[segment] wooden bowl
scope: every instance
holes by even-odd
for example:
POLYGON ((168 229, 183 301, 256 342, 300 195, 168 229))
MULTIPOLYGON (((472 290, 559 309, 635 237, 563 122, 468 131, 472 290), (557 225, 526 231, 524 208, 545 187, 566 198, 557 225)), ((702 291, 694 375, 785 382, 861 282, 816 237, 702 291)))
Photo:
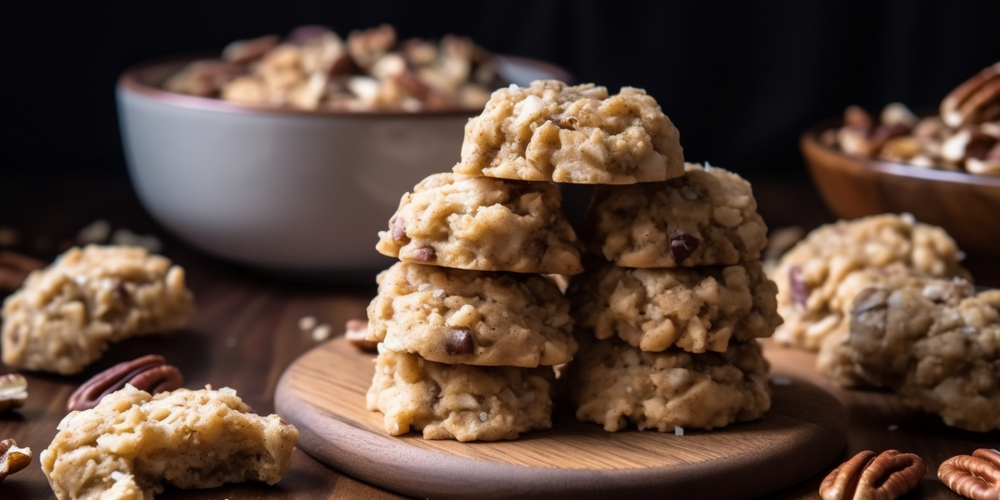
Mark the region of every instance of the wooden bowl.
POLYGON ((814 182, 828 207, 839 217, 850 219, 884 213, 911 213, 921 222, 942 226, 958 243, 963 250, 1000 256, 1000 178, 949 171, 928 169, 897 163, 854 157, 820 142, 819 137, 823 131, 841 125, 838 121, 831 120, 808 129, 801 137, 800 146, 814 182))

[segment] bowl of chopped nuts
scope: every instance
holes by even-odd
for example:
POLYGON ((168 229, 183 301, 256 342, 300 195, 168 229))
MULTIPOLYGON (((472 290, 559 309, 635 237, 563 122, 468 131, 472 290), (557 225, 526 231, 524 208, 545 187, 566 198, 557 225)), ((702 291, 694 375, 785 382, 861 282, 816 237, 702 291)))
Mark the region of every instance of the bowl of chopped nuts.
POLYGON ((877 121, 861 108, 854 106, 847 108, 842 119, 829 120, 807 130, 801 137, 800 147, 813 179, 825 202, 837 216, 849 219, 889 212, 910 212, 920 221, 944 227, 965 250, 1000 255, 1000 154, 1000 62, 987 68, 956 88, 942 101, 939 113, 920 118, 900 103, 887 105, 877 121))
POLYGON ((122 139, 132 183, 145 207, 166 229, 206 252, 260 268, 302 275, 366 276, 390 263, 373 249, 378 235, 399 203, 399 195, 428 175, 445 170, 458 161, 466 122, 480 112, 494 89, 512 84, 525 85, 538 78, 571 79, 563 69, 536 60, 489 54, 466 37, 444 36, 439 43, 418 39, 397 42, 394 28, 386 26, 352 32, 345 40, 322 26, 304 26, 282 38, 274 35, 231 43, 219 58, 185 57, 144 63, 128 69, 118 81, 117 96, 122 139))

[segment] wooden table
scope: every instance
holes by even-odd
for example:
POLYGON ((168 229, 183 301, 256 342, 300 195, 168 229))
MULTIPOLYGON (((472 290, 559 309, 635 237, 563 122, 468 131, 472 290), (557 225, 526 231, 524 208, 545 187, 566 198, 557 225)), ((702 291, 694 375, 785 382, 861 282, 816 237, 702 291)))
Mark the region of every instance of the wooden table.
MULTIPOLYGON (((365 317, 365 307, 375 292, 374 285, 354 287, 289 283, 210 258, 171 238, 148 218, 124 179, 90 181, 34 179, 0 182, 0 225, 18 229, 23 238, 18 250, 49 259, 72 242, 79 228, 98 218, 106 218, 115 227, 126 227, 138 233, 155 233, 165 241, 165 254, 186 268, 190 286, 196 297, 197 312, 188 328, 171 335, 132 339, 111 347, 106 356, 80 376, 67 377, 27 372, 30 398, 23 409, 0 416, 0 439, 12 437, 22 446, 32 447, 35 457, 30 467, 0 483, 0 499, 45 499, 54 497, 38 464, 38 454, 49 445, 65 412, 65 402, 71 392, 90 375, 115 363, 149 353, 160 353, 184 371, 187 387, 197 388, 207 384, 232 387, 257 413, 273 413, 273 392, 279 376, 290 362, 317 343, 297 326, 300 317, 313 316, 339 331, 347 319, 365 317)), ((958 499, 936 479, 935 470, 943 459, 981 447, 1000 447, 1000 432, 979 434, 950 429, 933 416, 919 414, 902 408, 889 393, 877 391, 845 391, 832 386, 812 370, 815 355, 768 345, 767 354, 777 368, 813 382, 834 394, 846 407, 852 420, 844 459, 862 449, 898 449, 919 454, 928 462, 929 472, 920 488, 908 498, 958 499)), ((186 491, 170 489, 156 498, 258 500, 349 498, 399 498, 395 495, 331 470, 299 450, 295 450, 291 469, 277 486, 249 484, 225 486, 217 489, 186 491)), ((763 215, 771 227, 795 224, 809 227, 832 220, 806 182, 794 180, 781 182, 759 182, 754 185, 763 215)), ((769 497, 777 499, 818 499, 818 485, 824 473, 769 497)), ((978 278, 993 268, 986 259, 969 262, 978 278)), ((0 374, 11 371, 0 366, 0 374)))

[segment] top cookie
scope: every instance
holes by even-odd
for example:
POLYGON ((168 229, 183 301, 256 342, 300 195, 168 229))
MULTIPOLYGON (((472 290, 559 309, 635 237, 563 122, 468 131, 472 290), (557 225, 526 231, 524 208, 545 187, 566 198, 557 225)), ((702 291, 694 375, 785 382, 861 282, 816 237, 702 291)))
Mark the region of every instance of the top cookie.
POLYGON ((884 214, 848 221, 840 221, 816 229, 783 256, 772 276, 778 287, 778 310, 785 322, 775 333, 774 338, 784 343, 816 350, 831 333, 842 327, 846 317, 845 309, 853 298, 840 292, 841 287, 852 281, 851 276, 861 270, 884 267, 896 262, 916 276, 933 277, 969 277, 968 273, 959 263, 963 256, 950 236, 939 227, 918 223, 909 215, 884 214))
POLYGON ((406 262, 425 263, 460 269, 488 271, 505 271, 526 273, 575 274, 582 271, 575 233, 560 209, 561 197, 555 185, 546 183, 511 181, 446 173, 430 175, 415 186, 412 193, 405 194, 396 213, 390 220, 388 231, 379 232, 380 240, 376 247, 382 253, 406 262))
POLYGON ((759 259, 761 250, 766 246, 767 227, 759 214, 750 184, 736 174, 717 167, 686 164, 684 176, 664 182, 610 188, 597 187, 588 215, 588 230, 593 252, 620 266, 635 268, 654 268, 729 265, 759 259))
POLYGON ((606 88, 588 84, 571 86, 556 80, 534 81, 528 88, 509 87, 495 91, 481 115, 470 120, 466 126, 460 163, 453 168, 456 173, 513 179, 584 184, 628 184, 666 180, 684 175, 683 156, 678 131, 653 98, 640 89, 624 87, 619 94, 610 97, 606 88))

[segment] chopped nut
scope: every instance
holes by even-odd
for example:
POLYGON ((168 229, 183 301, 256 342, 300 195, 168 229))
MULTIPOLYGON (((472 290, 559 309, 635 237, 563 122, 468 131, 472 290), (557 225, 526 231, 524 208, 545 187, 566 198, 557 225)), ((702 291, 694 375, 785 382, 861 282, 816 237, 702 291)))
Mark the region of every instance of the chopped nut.
POLYGON ((235 63, 245 63, 262 56, 280 43, 280 37, 276 35, 266 35, 261 37, 245 40, 240 40, 232 42, 223 49, 222 54, 223 60, 235 63))
POLYGON ((348 52, 359 67, 366 69, 370 69, 378 59, 393 47, 396 42, 396 33, 394 28, 387 24, 383 24, 378 27, 353 31, 348 35, 347 42, 348 52))
POLYGON ((926 466, 921 458, 913 454, 905 454, 895 450, 888 450, 876 455, 873 451, 867 450, 859 453, 832 471, 822 482, 819 492, 823 500, 893 500, 913 489, 919 484, 926 471, 926 466))
POLYGON ((957 87, 945 97, 940 106, 940 113, 945 123, 950 126, 956 128, 966 124, 981 122, 984 109, 990 104, 1000 99, 1000 62, 997 62, 981 71, 957 87))
POLYGON ((908 107, 901 103, 895 102, 886 106, 881 113, 881 122, 885 125, 901 125, 911 130, 918 122, 918 118, 908 107))
POLYGON ((111 225, 106 219, 98 219, 80 229, 77 234, 76 239, 77 243, 81 245, 92 244, 102 244, 107 240, 111 232, 111 225))
POLYGON ((362 351, 371 352, 377 352, 377 342, 368 340, 367 339, 368 320, 352 319, 346 322, 345 329, 346 329, 345 336, 350 343, 362 351))
POLYGON ((0 376, 0 413, 23 406, 27 398, 27 379, 22 375, 14 373, 0 376))
POLYGON ((965 497, 975 500, 995 500, 1000 498, 1000 451, 985 448, 974 451, 972 455, 961 455, 950 458, 942 463, 938 470, 938 478, 952 490, 965 497))
POLYGON ((399 241, 403 241, 407 237, 405 229, 405 222, 400 218, 394 216, 390 221, 391 231, 391 236, 394 240, 399 241))
POLYGON ((465 328, 455 328, 446 340, 445 349, 449 355, 464 355, 471 354, 475 351, 474 340, 469 329, 465 328))
POLYGON ((25 468, 30 464, 32 457, 31 449, 18 447, 16 443, 13 439, 7 439, 0 442, 0 482, 2 482, 6 477, 19 471, 25 468))
POLYGON ((809 294, 809 289, 803 278, 801 266, 796 265, 792 265, 789 270, 789 284, 792 295, 792 302, 800 309, 805 309, 809 294))
POLYGON ((867 135, 874 127, 874 123, 872 118, 862 107, 851 105, 845 109, 843 121, 845 127, 849 127, 858 130, 867 135))
POLYGON ((425 263, 433 262, 436 257, 436 253, 433 247, 428 246, 417 249, 414 253, 412 257, 414 261, 418 262, 425 263))
POLYGON ((701 242, 697 237, 678 230, 672 232, 670 240, 670 247, 671 253, 674 258, 675 262, 679 264, 690 256, 699 246, 701 242))
POLYGON ((183 377, 179 369, 171 365, 167 365, 165 359, 158 355, 147 355, 128 362, 120 363, 96 375, 79 387, 70 397, 67 403, 67 410, 86 410, 94 407, 107 395, 117 391, 129 385, 152 394, 170 391, 180 388, 183 384, 183 377))

